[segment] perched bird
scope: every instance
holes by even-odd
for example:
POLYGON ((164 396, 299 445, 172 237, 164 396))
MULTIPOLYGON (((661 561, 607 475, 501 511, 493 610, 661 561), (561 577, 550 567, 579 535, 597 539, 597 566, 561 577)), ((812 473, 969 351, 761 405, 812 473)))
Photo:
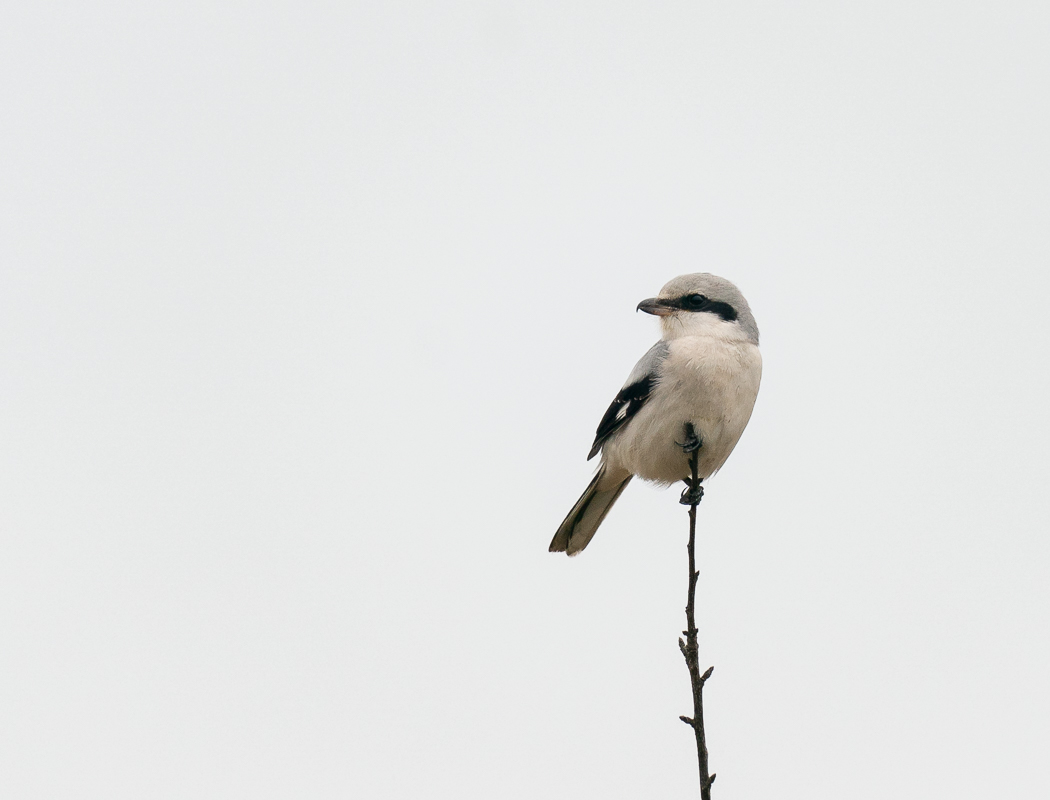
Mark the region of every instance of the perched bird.
POLYGON ((666 486, 691 477, 690 454, 698 449, 699 479, 706 479, 720 469, 734 448, 750 418, 759 388, 762 366, 757 325, 746 300, 734 284, 713 274, 697 273, 677 277, 665 285, 657 297, 642 301, 636 309, 660 317, 662 337, 639 361, 600 422, 588 460, 601 452, 601 461, 595 477, 557 530, 548 550, 575 555, 587 547, 607 513, 634 476, 666 486))

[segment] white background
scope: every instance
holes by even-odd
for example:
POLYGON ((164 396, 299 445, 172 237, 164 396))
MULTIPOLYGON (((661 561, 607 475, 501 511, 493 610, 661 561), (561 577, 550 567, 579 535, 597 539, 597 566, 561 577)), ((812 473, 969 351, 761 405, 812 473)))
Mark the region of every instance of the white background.
POLYGON ((634 306, 680 272, 715 271, 742 287, 762 328, 766 375, 750 429, 700 507, 702 667, 714 663, 707 717, 716 798, 1033 798, 1044 792, 1050 725, 1048 315, 1050 224, 1050 11, 1037 2, 323 3, 10 3, 0 14, 0 777, 8 798, 690 798, 697 792, 687 676, 675 639, 684 622, 686 516, 674 492, 632 484, 588 550, 575 560, 546 553, 551 535, 592 474, 584 458, 601 413, 657 330, 634 306))

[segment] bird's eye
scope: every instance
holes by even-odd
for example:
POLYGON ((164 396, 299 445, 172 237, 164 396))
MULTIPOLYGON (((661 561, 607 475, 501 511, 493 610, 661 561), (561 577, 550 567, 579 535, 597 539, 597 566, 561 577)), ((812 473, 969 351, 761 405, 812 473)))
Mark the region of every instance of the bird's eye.
POLYGON ((706 296, 699 294, 692 294, 684 297, 683 300, 683 305, 688 309, 700 309, 706 304, 707 300, 706 296))

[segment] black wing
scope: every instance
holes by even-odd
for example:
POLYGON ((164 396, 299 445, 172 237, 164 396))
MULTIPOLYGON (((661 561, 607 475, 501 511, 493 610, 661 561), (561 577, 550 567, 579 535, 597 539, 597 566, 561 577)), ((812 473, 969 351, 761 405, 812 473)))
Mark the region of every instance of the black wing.
POLYGON ((669 345, 664 341, 659 341, 638 361, 623 387, 607 410, 598 427, 588 460, 594 457, 613 434, 622 427, 640 411, 647 401, 659 378, 662 363, 668 357, 669 345))
POLYGON ((639 380, 624 387, 617 395, 607 410, 598 427, 594 442, 588 456, 588 461, 598 454, 604 444, 613 433, 622 427, 641 410, 647 401, 656 382, 656 376, 650 372, 639 380))

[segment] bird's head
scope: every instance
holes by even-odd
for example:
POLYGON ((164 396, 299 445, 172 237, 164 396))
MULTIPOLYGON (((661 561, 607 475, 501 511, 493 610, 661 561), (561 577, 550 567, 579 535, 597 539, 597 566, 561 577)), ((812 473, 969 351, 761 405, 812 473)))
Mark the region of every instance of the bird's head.
POLYGON ((684 336, 710 335, 728 339, 738 339, 758 344, 759 331, 747 302, 737 287, 726 279, 707 273, 696 273, 679 276, 667 283, 658 296, 640 302, 637 309, 660 317, 664 340, 668 340, 684 336))

